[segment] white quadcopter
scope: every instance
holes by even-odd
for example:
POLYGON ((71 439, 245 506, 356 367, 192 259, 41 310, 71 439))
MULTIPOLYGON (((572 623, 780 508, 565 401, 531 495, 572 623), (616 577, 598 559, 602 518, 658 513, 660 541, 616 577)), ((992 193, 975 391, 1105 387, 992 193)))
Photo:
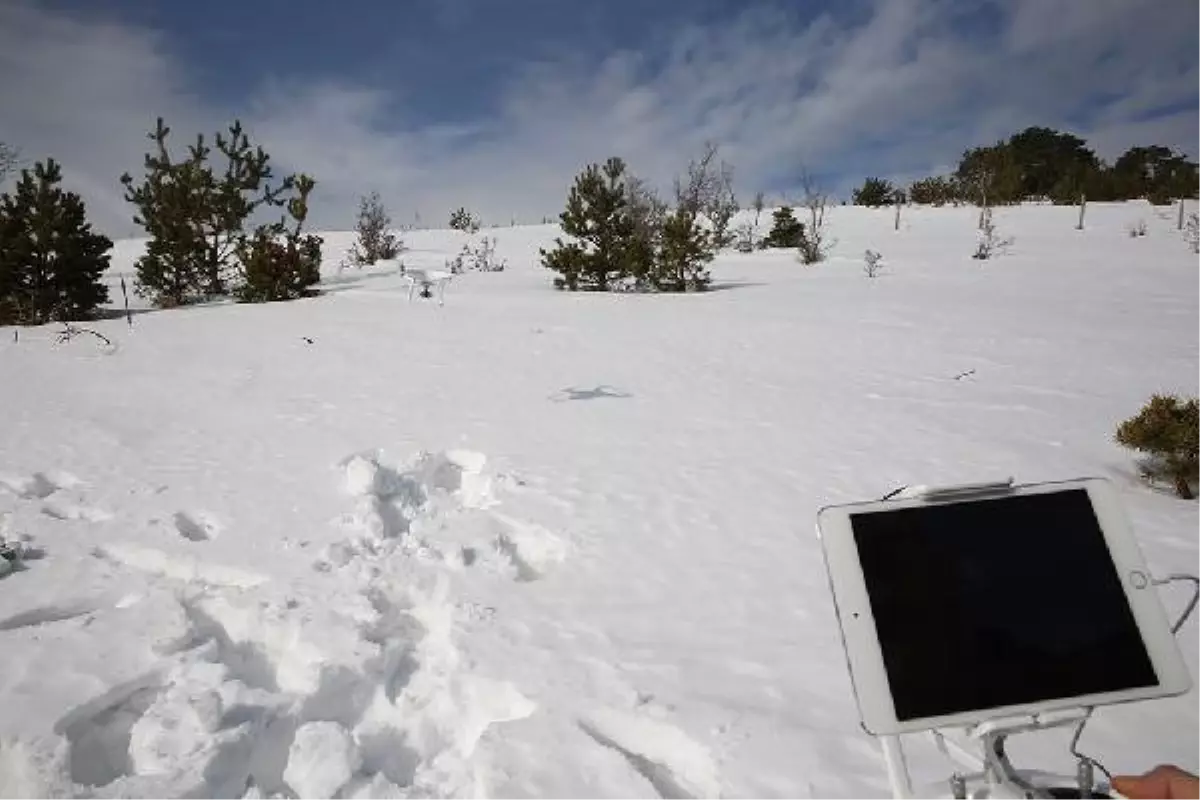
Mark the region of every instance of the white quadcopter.
POLYGON ((1077 752, 1078 738, 1094 707, 1184 694, 1193 683, 1173 637, 1197 603, 1195 595, 1174 626, 1169 623, 1154 586, 1175 580, 1200 581, 1192 575, 1152 579, 1112 486, 1100 478, 1014 487, 1012 482, 904 491, 878 501, 822 508, 817 520, 850 673, 864 730, 880 739, 892 793, 898 799, 915 795, 900 736, 926 730, 959 768, 942 784, 922 788, 916 795, 971 798, 1111 797, 1111 787, 1095 781, 1097 762, 1077 752), (1070 749, 1078 764, 1076 776, 1064 776, 1014 768, 1005 751, 1005 740, 1014 734, 1074 725, 1070 749), (951 727, 966 728, 967 746, 942 732, 951 727))

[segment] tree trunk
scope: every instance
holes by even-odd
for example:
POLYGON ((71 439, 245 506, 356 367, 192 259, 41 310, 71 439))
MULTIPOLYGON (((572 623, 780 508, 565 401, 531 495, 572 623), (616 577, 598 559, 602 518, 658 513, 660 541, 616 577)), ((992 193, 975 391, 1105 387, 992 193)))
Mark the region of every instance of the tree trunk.
POLYGON ((894 230, 898 232, 900 224, 901 208, 901 203, 897 201, 895 211, 894 230))
POLYGON ((1184 225, 1185 208, 1184 203, 1184 199, 1180 197, 1177 224, 1177 230, 1182 230, 1184 225))
POLYGON ((1083 194, 1080 195, 1079 212, 1079 217, 1076 229, 1079 230, 1083 230, 1084 226, 1084 220, 1086 205, 1086 196, 1083 194))

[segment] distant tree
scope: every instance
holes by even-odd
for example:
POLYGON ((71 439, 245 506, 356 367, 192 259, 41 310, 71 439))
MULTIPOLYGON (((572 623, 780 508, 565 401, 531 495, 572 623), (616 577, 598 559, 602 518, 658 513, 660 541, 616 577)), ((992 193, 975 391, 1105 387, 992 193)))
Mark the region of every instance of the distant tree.
POLYGON ((815 177, 806 170, 802 170, 800 180, 803 193, 803 204, 808 212, 808 224, 801 237, 800 256, 803 263, 811 265, 824 260, 832 244, 826 237, 826 218, 830 197, 819 185, 815 177))
POLYGON ((1147 198, 1157 205, 1167 204, 1177 198, 1196 197, 1200 182, 1198 178, 1197 164, 1164 146, 1130 147, 1114 164, 1112 172, 1119 194, 1125 198, 1147 198))
POLYGON ((862 186, 852 191, 852 204, 859 206, 878 207, 894 204, 903 193, 903 192, 895 187, 889 180, 876 177, 868 177, 862 186))
POLYGON ((1016 162, 1011 151, 1003 141, 991 147, 979 147, 968 150, 960 162, 954 177, 963 189, 964 199, 983 207, 1000 204, 1011 204, 1019 202, 1023 198, 1021 183, 1022 178, 1020 168, 1016 162))
POLYGON ((479 219, 473 215, 463 207, 461 207, 452 212, 449 222, 449 228, 462 231, 469 233, 477 233, 481 226, 479 219))
POLYGON ((761 214, 765 207, 765 196, 763 191, 756 192, 752 202, 751 208, 755 211, 755 216, 753 225, 755 230, 757 230, 761 214))
POLYGON ((1198 461, 1200 454, 1200 407, 1196 398, 1184 400, 1176 396, 1154 394, 1135 417, 1126 420, 1118 426, 1115 436, 1116 441, 1125 446, 1148 454, 1148 459, 1143 465, 1143 475, 1149 479, 1166 478, 1174 484, 1177 494, 1184 499, 1194 499, 1193 485, 1197 479, 1198 461))
POLYGON ((635 220, 631 213, 625 163, 622 159, 613 157, 603 165, 591 164, 577 177, 568 197, 567 208, 560 216, 562 230, 572 241, 555 238, 555 248, 540 250, 543 266, 559 274, 554 283, 557 288, 573 291, 607 291, 619 279, 630 276, 640 279, 653 265, 641 260, 646 256, 634 247, 635 220))
POLYGON ((804 225, 795 218, 792 207, 784 205, 773 212, 773 225, 771 230, 765 238, 760 241, 760 248, 799 248, 805 239, 804 225))
POLYGON ((908 192, 908 199, 911 203, 938 206, 958 202, 961 191, 954 178, 941 176, 936 176, 914 181, 910 186, 908 192))
POLYGON ((61 169, 52 158, 23 171, 13 193, 0 195, 0 324, 41 324, 46 322, 86 319, 108 298, 108 291, 101 278, 109 263, 110 238, 93 232, 86 218, 86 207, 79 195, 60 189, 61 169))
POLYGON ((19 163, 19 154, 17 149, 0 140, 0 184, 3 183, 11 172, 15 171, 19 163))
MULTIPOLYGON (((1082 138, 1043 127, 1030 127, 1008 138, 1006 146, 1020 175, 1019 198, 1033 198, 1054 197, 1056 187, 1060 187, 1065 178, 1071 178, 1082 183, 1083 176, 1099 167, 1099 161, 1082 138)), ((1074 199, 1064 199, 1069 203, 1077 199, 1079 193, 1074 191, 1074 199)))
POLYGON ((356 265, 371 265, 380 260, 395 259, 403 247, 402 242, 389 231, 391 220, 377 192, 360 198, 359 211, 356 227, 357 239, 350 252, 350 261, 356 265))
POLYGON ((732 218, 739 208, 732 185, 733 167, 723 160, 718 161, 719 146, 710 142, 705 144, 701 157, 688 162, 686 178, 675 180, 676 205, 696 217, 704 216, 712 227, 711 245, 719 250, 733 243, 733 233, 728 229, 732 218))
POLYGON ((166 145, 170 130, 160 117, 148 138, 155 143, 155 151, 145 156, 145 177, 137 186, 128 172, 120 178, 126 189, 126 199, 138 209, 134 219, 150 236, 145 255, 137 261, 137 291, 161 306, 177 305, 227 293, 230 279, 237 277, 241 267, 234 260, 245 239, 248 219, 261 208, 285 206, 296 185, 296 176, 284 177, 277 186, 269 183, 274 176, 267 153, 260 147, 252 147, 239 122, 232 123, 227 135, 215 135, 216 158, 223 159, 223 169, 216 171, 209 159, 215 155, 200 134, 181 161, 173 158, 166 145))

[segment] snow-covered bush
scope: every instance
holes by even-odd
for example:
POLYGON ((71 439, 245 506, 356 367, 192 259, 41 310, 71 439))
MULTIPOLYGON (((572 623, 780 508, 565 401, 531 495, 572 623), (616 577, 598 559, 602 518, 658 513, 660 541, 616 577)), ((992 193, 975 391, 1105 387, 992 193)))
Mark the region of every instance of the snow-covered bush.
POLYGON ((981 210, 979 226, 979 239, 976 250, 972 257, 978 260, 986 260, 1000 253, 1014 242, 1014 238, 1000 236, 993 220, 992 210, 990 206, 986 206, 981 210))
POLYGON ((497 239, 485 237, 480 238, 478 243, 473 246, 470 242, 464 244, 461 250, 455 258, 446 262, 447 269, 453 274, 460 274, 468 270, 491 272, 503 271, 506 266, 505 260, 497 260, 495 254, 497 239))
POLYGON ((747 222, 740 225, 735 229, 734 236, 734 246, 737 251, 743 253, 749 253, 753 252, 755 246, 754 227, 752 224, 747 222))
POLYGON ((1193 253, 1200 253, 1200 214, 1193 213, 1188 216, 1185 228, 1185 239, 1191 247, 1193 253))
POLYGON ((1200 407, 1195 397, 1185 401, 1177 396, 1155 394, 1136 416, 1126 420, 1119 425, 1115 434, 1116 441, 1125 446, 1149 454, 1142 466, 1143 475, 1148 479, 1165 479, 1172 482, 1179 496, 1186 499, 1194 499, 1200 453, 1200 407))
POLYGON ((449 228, 462 231, 472 234, 477 233, 481 226, 479 219, 468 211, 464 207, 460 207, 451 214, 449 222, 449 228))
POLYGON ((882 266, 882 255, 878 252, 868 249, 864 252, 864 271, 867 277, 872 278, 876 277, 882 266))

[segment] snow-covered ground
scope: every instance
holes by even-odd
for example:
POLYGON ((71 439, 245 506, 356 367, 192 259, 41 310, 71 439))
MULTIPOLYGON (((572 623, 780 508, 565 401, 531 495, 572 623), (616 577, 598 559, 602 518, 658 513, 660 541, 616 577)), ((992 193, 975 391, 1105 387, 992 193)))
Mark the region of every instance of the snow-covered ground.
MULTIPOLYGON (((0 332, 0 535, 32 550, 25 569, 0 579, 0 795, 601 796, 856 796, 887 791, 875 743, 859 729, 813 521, 820 505, 879 496, 900 485, 1104 475, 1117 483, 1155 571, 1197 571, 1197 505, 1140 483, 1132 455, 1111 442, 1113 429, 1156 391, 1197 391, 1198 262, 1175 229, 1173 212, 1136 203, 1089 206, 1086 231, 1074 231, 1075 209, 1035 206, 997 210, 997 226, 1016 241, 1002 258, 973 262, 975 209, 907 209, 899 232, 889 210, 835 208, 831 224, 837 243, 828 263, 805 268, 786 253, 724 254, 712 265, 718 292, 686 296, 556 294, 536 254, 557 232, 553 226, 495 229, 508 271, 455 278, 444 305, 409 301, 394 267, 336 272, 351 235, 328 235, 326 294, 295 303, 150 312, 93 324, 113 346, 87 335, 56 344, 54 327, 0 332), (862 251, 883 252, 883 275, 864 277, 862 251), (1130 239, 1125 224, 1145 218, 1149 235, 1130 239)), ((1099 710, 1080 745, 1116 771, 1140 771, 1162 761, 1197 769, 1198 725, 1196 696, 1099 710)), ((406 264, 440 268, 466 238, 452 231, 409 233, 406 264)), ((1020 765, 1073 771, 1063 737, 1047 734, 1015 748, 1020 765)), ((950 774, 942 758, 917 747, 913 770, 929 779, 950 774)), ((139 244, 118 243, 111 277, 131 270, 139 244)), ((1198 638, 1193 620, 1180 641, 1195 675, 1198 638)), ((1186 599, 1171 588, 1162 595, 1172 611, 1186 599)))

